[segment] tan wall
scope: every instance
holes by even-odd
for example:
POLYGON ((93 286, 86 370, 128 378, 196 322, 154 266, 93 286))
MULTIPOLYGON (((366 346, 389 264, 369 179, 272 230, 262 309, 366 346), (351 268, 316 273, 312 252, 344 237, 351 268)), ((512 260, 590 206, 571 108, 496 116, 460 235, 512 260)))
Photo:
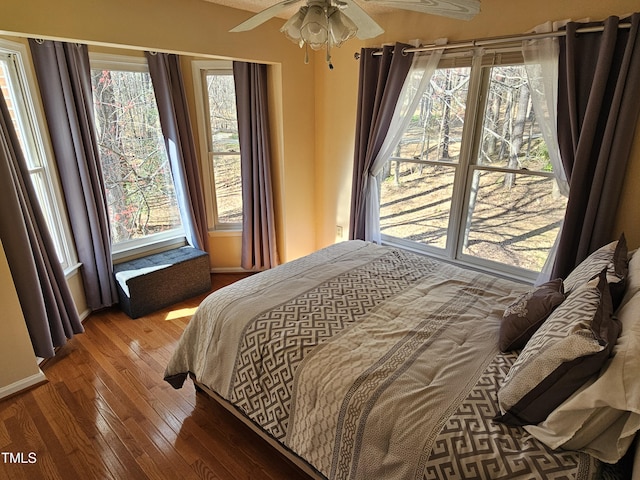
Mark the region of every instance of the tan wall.
POLYGON ((4 250, 0 241, 0 304, 2 308, 0 312, 0 324, 2 324, 0 338, 0 399, 7 392, 12 393, 12 386, 18 384, 25 379, 41 374, 37 364, 24 319, 4 250))
POLYGON ((635 248, 640 247, 640 225, 638 221, 638 205, 640 205, 640 127, 636 126, 636 130, 634 143, 631 150, 630 159, 626 174, 626 180, 621 193, 621 200, 616 217, 616 231, 619 233, 624 232, 630 247, 635 248))
POLYGON ((91 312, 87 305, 82 276, 80 269, 78 269, 67 275, 66 279, 70 290, 78 313, 81 319, 86 318, 91 312))
MULTIPOLYGON (((318 99, 316 103, 317 158, 316 167, 317 186, 316 195, 317 229, 317 246, 321 247, 336 242, 336 226, 345 225, 344 238, 347 234, 354 137, 358 68, 358 62, 352 59, 361 46, 355 41, 350 41, 334 53, 335 70, 329 71, 320 58, 316 58, 316 90, 318 99)), ((366 41, 366 46, 377 46, 398 41, 409 42, 418 39, 423 43, 430 43, 439 38, 455 41, 524 33, 547 21, 567 19, 582 20, 588 18, 599 20, 612 15, 622 16, 640 10, 637 0, 604 1, 600 0, 576 0, 559 2, 555 0, 522 1, 506 0, 481 0, 481 13, 469 22, 459 21, 408 12, 386 13, 375 17, 386 31, 382 36, 366 41)), ((640 247, 640 224, 635 220, 640 191, 640 130, 637 129, 620 212, 617 217, 618 232, 624 230, 630 245, 640 247)))

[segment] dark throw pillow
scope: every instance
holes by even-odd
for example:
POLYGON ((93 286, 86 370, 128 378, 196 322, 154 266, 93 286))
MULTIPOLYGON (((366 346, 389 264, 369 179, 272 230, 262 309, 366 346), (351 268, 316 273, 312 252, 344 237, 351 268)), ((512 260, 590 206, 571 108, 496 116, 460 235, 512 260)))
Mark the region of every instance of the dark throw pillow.
POLYGON ((565 298, 562 279, 556 279, 539 286, 522 295, 505 310, 500 328, 499 347, 502 352, 524 348, 527 342, 557 306, 561 304, 565 298))

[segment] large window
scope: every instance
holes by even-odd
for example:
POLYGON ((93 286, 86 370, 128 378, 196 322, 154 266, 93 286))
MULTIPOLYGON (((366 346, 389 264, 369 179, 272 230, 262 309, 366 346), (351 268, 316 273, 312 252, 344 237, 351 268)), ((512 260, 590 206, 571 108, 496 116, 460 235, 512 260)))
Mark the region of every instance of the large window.
POLYGON ((241 230, 242 214, 242 188, 240 164, 240 154, 234 81, 230 62, 205 61, 203 62, 194 62, 194 76, 196 91, 202 100, 202 108, 199 112, 201 128, 203 158, 207 159, 203 169, 206 179, 206 196, 209 215, 208 222, 211 230, 241 230))
POLYGON ((44 214, 47 226, 54 242, 58 259, 65 270, 74 267, 77 263, 72 245, 70 232, 57 179, 56 171, 52 166, 51 155, 42 137, 42 119, 38 116, 36 106, 30 93, 34 88, 27 75, 22 58, 27 53, 21 45, 0 40, 0 87, 12 118, 14 127, 27 163, 27 167, 41 208, 44 214))
POLYGON ((381 189, 380 227, 383 240, 435 253, 445 257, 526 278, 533 278, 541 269, 557 235, 566 206, 566 199, 558 193, 547 149, 535 117, 525 69, 518 54, 488 56, 472 65, 458 66, 460 59, 440 62, 445 65, 436 71, 394 155, 387 164, 381 189))
POLYGON ((172 238, 183 238, 184 236, 168 158, 161 129, 155 95, 145 59, 123 59, 111 57, 92 57, 92 68, 91 72, 97 134, 111 227, 113 249, 115 253, 150 245, 172 238))

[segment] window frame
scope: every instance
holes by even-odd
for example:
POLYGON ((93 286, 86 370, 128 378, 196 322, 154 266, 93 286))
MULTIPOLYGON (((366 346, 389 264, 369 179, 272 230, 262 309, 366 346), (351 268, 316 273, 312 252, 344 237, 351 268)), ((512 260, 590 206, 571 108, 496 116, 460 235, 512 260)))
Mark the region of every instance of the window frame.
MULTIPOLYGON (((512 65, 524 65, 520 47, 506 47, 501 49, 487 50, 476 56, 471 52, 444 53, 437 68, 470 67, 470 78, 459 160, 457 164, 446 165, 455 170, 450 212, 447 230, 446 245, 444 249, 397 237, 380 232, 382 244, 397 246, 432 256, 466 267, 529 283, 537 278, 537 272, 464 253, 464 232, 470 219, 468 207, 475 171, 484 171, 523 174, 540 177, 555 177, 552 172, 533 171, 477 164, 477 159, 482 138, 483 122, 488 94, 492 67, 512 65)), ((414 162, 435 165, 442 165, 437 161, 424 160, 414 162)))
MULTIPOLYGON (((116 262, 170 248, 187 245, 185 229, 181 219, 181 226, 167 231, 151 234, 144 237, 127 240, 111 245, 112 251, 112 260, 116 262)), ((90 70, 97 69, 149 73, 148 63, 145 56, 133 56, 90 52, 90 70)))
POLYGON ((35 75, 27 61, 30 57, 25 45, 0 38, 0 55, 6 59, 9 69, 10 82, 15 82, 19 91, 14 91, 13 95, 17 95, 15 108, 22 119, 21 124, 29 131, 27 141, 31 145, 25 154, 33 158, 26 164, 31 178, 36 174, 40 179, 43 189, 34 188, 44 194, 44 199, 37 195, 43 213, 48 220, 47 224, 52 238, 57 248, 57 254, 62 257, 60 262, 66 277, 72 275, 80 266, 77 255, 56 165, 37 86, 36 87, 35 75), (34 168, 31 163, 37 164, 34 168))
POLYGON ((241 155, 239 153, 214 152, 211 143, 211 128, 209 116, 209 104, 206 86, 206 78, 207 74, 228 75, 233 76, 233 61, 221 60, 194 60, 192 64, 192 70, 196 102, 196 108, 202 169, 204 181, 204 189, 208 228, 211 233, 222 236, 234 236, 242 234, 242 223, 219 222, 215 184, 215 176, 213 164, 213 157, 220 154, 241 155))

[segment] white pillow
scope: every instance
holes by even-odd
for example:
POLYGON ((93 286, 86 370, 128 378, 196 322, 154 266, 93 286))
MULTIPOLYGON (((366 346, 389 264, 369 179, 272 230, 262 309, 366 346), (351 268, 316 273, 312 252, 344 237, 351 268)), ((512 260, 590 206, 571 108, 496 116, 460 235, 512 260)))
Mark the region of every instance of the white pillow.
POLYGON ((607 362, 596 379, 584 386, 559 406, 541 423, 524 427, 527 431, 552 449, 561 448, 583 451, 607 463, 615 463, 622 457, 633 441, 635 434, 640 428, 640 376, 637 369, 640 364, 640 293, 638 293, 620 308, 618 317, 622 325, 622 332, 615 345, 612 358, 607 362))

